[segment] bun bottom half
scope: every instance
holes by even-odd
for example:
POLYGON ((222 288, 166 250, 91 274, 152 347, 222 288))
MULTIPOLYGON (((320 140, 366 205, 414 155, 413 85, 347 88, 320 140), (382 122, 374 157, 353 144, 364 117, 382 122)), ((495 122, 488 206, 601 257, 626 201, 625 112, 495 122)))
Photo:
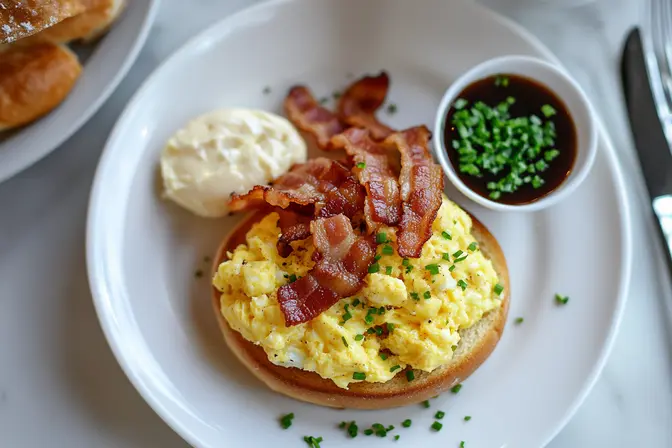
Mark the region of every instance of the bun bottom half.
MULTIPOLYGON (((488 313, 472 327, 460 331, 461 339, 452 359, 446 364, 429 373, 414 369, 415 380, 408 382, 405 371, 400 371, 393 379, 384 383, 359 382, 350 384, 349 389, 338 388, 331 380, 323 378, 316 373, 295 368, 278 366, 270 362, 263 348, 243 338, 241 334, 231 329, 221 312, 220 298, 222 294, 213 287, 212 304, 226 343, 239 360, 259 379, 274 391, 299 400, 329 407, 359 409, 381 409, 403 406, 424 401, 448 390, 468 377, 490 356, 501 337, 508 313, 510 297, 509 274, 504 255, 497 241, 484 225, 472 216, 473 223, 472 234, 479 243, 480 250, 491 260, 498 275, 500 284, 505 288, 501 307, 488 313)), ((262 219, 269 211, 261 211, 246 217, 229 235, 222 243, 214 260, 213 273, 226 258, 227 251, 233 251, 240 244, 245 243, 245 235, 252 225, 262 219)))

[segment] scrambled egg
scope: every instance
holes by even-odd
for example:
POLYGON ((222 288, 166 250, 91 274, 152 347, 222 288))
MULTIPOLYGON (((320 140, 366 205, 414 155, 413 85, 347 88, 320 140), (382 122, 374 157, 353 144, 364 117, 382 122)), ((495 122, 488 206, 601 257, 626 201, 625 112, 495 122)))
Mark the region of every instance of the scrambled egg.
POLYGON ((297 277, 305 276, 315 263, 310 259, 314 249, 311 239, 292 243, 295 249, 287 259, 277 255, 276 244, 280 231, 277 225, 278 215, 273 212, 251 228, 246 237, 247 245, 240 245, 218 269, 212 283, 221 293, 221 311, 231 327, 248 340, 263 347, 271 362, 278 365, 312 371, 344 388, 364 375, 367 382, 387 382, 407 366, 429 372, 449 361, 460 338, 458 331, 474 324, 486 313, 502 305, 500 296, 494 292, 498 279, 491 262, 484 257, 471 234, 471 218, 446 197, 433 224, 433 235, 424 246, 420 259, 403 259, 397 254, 395 229, 380 228, 379 239, 389 241, 378 246, 379 259, 365 279, 365 287, 355 296, 342 299, 312 321, 287 328, 276 298, 276 289, 297 277))

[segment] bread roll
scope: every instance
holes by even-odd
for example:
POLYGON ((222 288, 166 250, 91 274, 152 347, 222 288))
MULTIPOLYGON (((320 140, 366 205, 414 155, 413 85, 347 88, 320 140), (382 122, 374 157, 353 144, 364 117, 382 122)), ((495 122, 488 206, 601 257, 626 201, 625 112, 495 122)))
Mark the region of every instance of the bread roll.
POLYGON ((12 47, 0 53, 0 131, 26 124, 46 114, 59 105, 71 90, 79 76, 82 68, 75 54, 70 51, 67 47, 48 43, 44 43, 26 47, 20 46, 12 47))
POLYGON ((123 10, 125 4, 125 0, 80 0, 84 7, 84 11, 76 16, 67 19, 51 27, 18 42, 20 45, 31 45, 37 42, 50 42, 58 44, 62 44, 77 40, 90 41, 99 37, 107 31, 109 27, 117 18, 123 10))
POLYGON ((74 16, 84 11, 84 6, 80 0, 3 0, 0 4, 0 44, 13 42, 37 33, 66 19, 74 16))
MULTIPOLYGON (((347 390, 338 387, 330 380, 322 378, 316 373, 294 368, 278 366, 270 362, 263 348, 252 343, 230 328, 220 309, 220 292, 213 287, 212 304, 226 343, 241 362, 272 390, 299 400, 330 407, 341 408, 378 409, 402 406, 421 402, 446 391, 472 374, 490 355, 500 339, 508 313, 510 296, 509 273, 503 253, 495 238, 479 221, 472 217, 472 234, 478 242, 480 250, 491 260, 499 278, 499 282, 504 288, 501 307, 490 312, 470 328, 460 331, 461 339, 451 361, 430 373, 414 370, 415 379, 409 383, 403 370, 387 383, 375 383, 359 382, 350 384, 347 390)), ((214 261, 213 276, 221 262, 225 261, 227 251, 233 251, 240 244, 245 242, 245 235, 254 222, 259 221, 268 212, 259 212, 244 220, 239 227, 232 232, 222 244, 214 261)))

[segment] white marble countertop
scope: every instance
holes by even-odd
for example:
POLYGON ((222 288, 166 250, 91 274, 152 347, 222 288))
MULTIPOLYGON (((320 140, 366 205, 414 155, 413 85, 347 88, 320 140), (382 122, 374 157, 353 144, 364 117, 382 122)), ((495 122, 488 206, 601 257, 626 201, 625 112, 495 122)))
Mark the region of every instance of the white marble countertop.
MULTIPOLYGON (((165 0, 148 42, 133 70, 100 112, 56 153, 0 186, 0 436, 1 447, 185 447, 185 443, 154 414, 126 379, 109 350, 94 313, 86 277, 84 257, 84 233, 88 193, 101 148, 117 116, 142 81, 176 47, 209 24, 253 2, 249 0, 165 0)), ((626 120, 618 75, 620 53, 626 31, 641 18, 641 0, 481 0, 527 27, 557 54, 589 94, 607 126, 625 170, 634 219, 635 251, 632 285, 620 332, 605 370, 586 402, 550 447, 672 447, 672 321, 664 303, 672 304, 670 281, 662 267, 661 251, 655 244, 654 231, 626 120)))

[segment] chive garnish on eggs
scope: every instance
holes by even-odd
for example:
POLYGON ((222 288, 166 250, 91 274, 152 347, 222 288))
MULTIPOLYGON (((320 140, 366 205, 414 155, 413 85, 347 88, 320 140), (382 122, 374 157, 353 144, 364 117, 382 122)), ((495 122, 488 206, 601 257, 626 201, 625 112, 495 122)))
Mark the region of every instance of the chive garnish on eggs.
POLYGON ((501 295, 502 291, 503 293, 504 288, 502 285, 498 284, 497 283, 494 287, 494 293, 497 295, 501 295))
POLYGON ((387 242, 388 242, 386 233, 384 232, 378 232, 376 236, 376 243, 379 244, 383 244, 387 242))
POLYGON ((362 372, 354 372, 353 375, 353 379, 356 380, 365 380, 366 378, 366 374, 362 372))

